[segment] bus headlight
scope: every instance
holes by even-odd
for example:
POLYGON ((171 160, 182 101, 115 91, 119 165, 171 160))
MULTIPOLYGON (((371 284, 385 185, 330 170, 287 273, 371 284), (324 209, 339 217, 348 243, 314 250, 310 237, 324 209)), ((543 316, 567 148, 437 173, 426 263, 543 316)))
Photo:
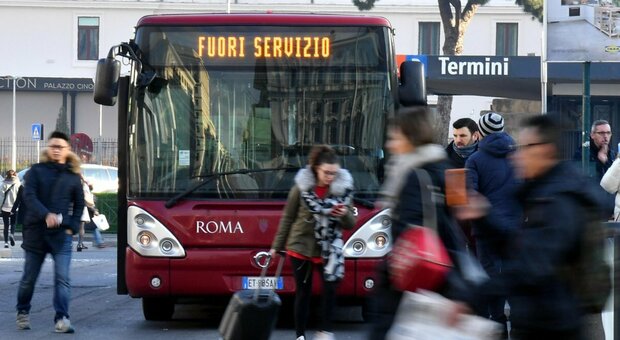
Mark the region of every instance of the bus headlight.
POLYGON ((161 250, 165 253, 170 253, 173 249, 174 246, 172 241, 168 239, 166 239, 160 242, 160 246, 161 250))
POLYGON ((375 244, 377 249, 381 249, 386 245, 387 241, 387 236, 383 234, 379 234, 381 235, 376 236, 375 240, 375 244))
POLYGON ((391 236, 391 220, 389 216, 389 208, 382 211, 368 221, 363 225, 349 238, 344 247, 344 256, 350 258, 376 258, 385 256, 391 249, 390 234, 391 236))
POLYGON ((151 233, 147 232, 140 232, 138 235, 138 242, 144 247, 148 247, 150 246, 153 239, 153 235, 151 233))
POLYGON ((185 253, 184 249, 176 238, 164 225, 143 209, 135 206, 129 206, 127 212, 127 234, 128 245, 135 251, 142 256, 149 257, 184 257, 185 253))

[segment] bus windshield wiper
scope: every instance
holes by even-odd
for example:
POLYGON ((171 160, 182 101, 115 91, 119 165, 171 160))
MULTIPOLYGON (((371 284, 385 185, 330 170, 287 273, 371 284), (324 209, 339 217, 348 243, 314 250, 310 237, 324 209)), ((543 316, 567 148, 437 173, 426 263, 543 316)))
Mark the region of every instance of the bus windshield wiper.
POLYGON ((278 167, 276 168, 250 169, 239 169, 231 171, 223 172, 212 173, 207 175, 196 176, 195 178, 207 178, 203 181, 195 184, 186 190, 173 197, 165 203, 165 208, 170 208, 177 204, 180 200, 206 184, 210 183, 213 179, 218 178, 224 176, 242 174, 246 174, 255 173, 276 171, 285 170, 299 170, 299 167, 278 167))

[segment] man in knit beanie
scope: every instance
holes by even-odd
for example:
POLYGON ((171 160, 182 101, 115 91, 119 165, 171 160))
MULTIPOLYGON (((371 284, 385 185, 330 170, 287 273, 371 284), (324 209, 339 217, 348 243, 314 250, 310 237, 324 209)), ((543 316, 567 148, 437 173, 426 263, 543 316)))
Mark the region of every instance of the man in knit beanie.
POLYGON ((479 120, 479 128, 480 132, 483 137, 488 135, 492 133, 503 132, 504 130, 504 120, 502 116, 494 112, 490 112, 482 116, 479 120))
MULTIPOLYGON (((492 205, 491 214, 496 221, 501 221, 501 228, 512 231, 518 227, 521 214, 515 193, 517 189, 517 181, 514 168, 508 156, 513 152, 514 141, 504 130, 504 118, 496 112, 489 112, 481 117, 478 124, 482 139, 479 143, 478 151, 470 156, 467 160, 465 166, 467 170, 468 184, 474 190, 485 196, 492 205)), ((473 236, 476 242, 476 249, 478 258, 490 277, 496 277, 502 270, 502 261, 501 252, 488 230, 480 227, 473 223, 473 236)), ((500 298, 489 302, 488 313, 491 319, 506 325, 507 320, 504 311, 505 298, 500 298)), ((507 335, 507 328, 504 329, 507 335)))

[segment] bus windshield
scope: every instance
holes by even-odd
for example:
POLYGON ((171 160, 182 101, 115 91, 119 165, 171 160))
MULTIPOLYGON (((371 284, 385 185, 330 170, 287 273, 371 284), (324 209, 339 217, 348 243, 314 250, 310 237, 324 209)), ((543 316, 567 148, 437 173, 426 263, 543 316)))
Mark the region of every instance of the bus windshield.
POLYGON ((285 198, 293 183, 297 169, 306 166, 308 153, 314 144, 331 145, 340 155, 341 165, 352 173, 357 197, 372 199, 376 197, 382 180, 386 119, 394 109, 393 87, 396 83, 390 53, 390 37, 387 27, 314 27, 236 26, 146 27, 138 28, 135 38, 143 61, 143 70, 158 77, 147 86, 134 86, 129 114, 129 197, 171 197, 208 180, 188 196, 194 199, 207 198, 255 199, 260 198, 285 198))

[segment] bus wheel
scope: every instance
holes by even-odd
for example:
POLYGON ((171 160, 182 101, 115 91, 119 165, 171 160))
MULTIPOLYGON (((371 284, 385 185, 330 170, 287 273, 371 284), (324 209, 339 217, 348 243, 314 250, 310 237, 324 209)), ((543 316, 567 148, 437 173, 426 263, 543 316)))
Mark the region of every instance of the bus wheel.
POLYGON ((151 298, 144 297, 142 300, 143 313, 146 320, 153 321, 163 321, 170 320, 174 312, 175 306, 175 302, 173 299, 165 298, 151 298))

